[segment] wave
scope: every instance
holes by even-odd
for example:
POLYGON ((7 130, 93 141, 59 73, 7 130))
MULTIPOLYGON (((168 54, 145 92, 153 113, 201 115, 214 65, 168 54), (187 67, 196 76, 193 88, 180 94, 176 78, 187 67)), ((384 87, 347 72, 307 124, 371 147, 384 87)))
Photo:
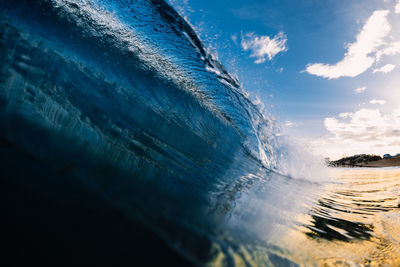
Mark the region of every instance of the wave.
POLYGON ((166 256, 171 248, 191 264, 211 266, 297 266, 295 262, 311 265, 341 263, 340 254, 351 263, 361 261, 349 256, 349 251, 363 251, 374 259, 387 255, 395 259, 399 246, 396 238, 398 214, 395 210, 398 203, 398 170, 365 173, 361 171, 339 172, 331 179, 317 159, 308 156, 306 149, 279 137, 272 120, 251 102, 237 80, 215 59, 208 53, 191 27, 171 6, 160 0, 125 1, 121 0, 0 0, 0 205, 6 212, 6 236, 12 243, 21 240, 20 245, 29 244, 27 236, 39 243, 25 249, 24 255, 46 252, 39 263, 50 254, 63 255, 62 251, 70 252, 75 246, 85 251, 92 249, 94 254, 84 255, 91 266, 95 258, 100 265, 114 265, 116 258, 125 265, 132 254, 150 261, 163 251, 166 256), (101 260, 111 250, 126 251, 127 240, 138 239, 135 249, 124 258, 111 257, 109 264, 101 260), (49 230, 64 241, 74 237, 81 242, 66 243, 59 251, 47 243, 49 230), (67 231, 73 222, 81 226, 83 220, 88 233, 100 222, 109 226, 91 235, 78 231, 67 231), (125 229, 127 224, 135 229, 131 232, 127 231, 114 237, 115 225, 125 229), (377 255, 373 242, 384 248, 385 253, 377 255), (153 253, 151 249, 165 242, 166 246, 153 253), (98 238, 104 233, 111 234, 105 241, 98 238), (62 222, 53 225, 54 217, 59 217, 62 222), (110 241, 108 249, 98 245, 110 241), (114 209, 123 214, 115 216, 114 209))
MULTIPOLYGON (((235 205, 236 200, 243 190, 256 181, 273 179, 271 170, 277 169, 276 144, 273 124, 248 98, 236 79, 226 71, 222 65, 207 53, 192 28, 165 1, 39 0, 0 1, 0 56, 1 68, 0 91, 0 139, 23 156, 60 174, 59 180, 74 179, 102 196, 132 219, 141 221, 165 239, 194 262, 200 261, 192 249, 179 247, 187 235, 178 237, 158 221, 195 233, 203 234, 212 239, 212 233, 223 231, 224 220, 235 205)), ((43 168, 30 175, 45 187, 46 183, 39 178, 47 170, 43 168)), ((5 168, 8 179, 13 179, 13 168, 5 168)), ((24 176, 18 183, 29 183, 24 176)), ((221 249, 228 253, 228 246, 221 249)))

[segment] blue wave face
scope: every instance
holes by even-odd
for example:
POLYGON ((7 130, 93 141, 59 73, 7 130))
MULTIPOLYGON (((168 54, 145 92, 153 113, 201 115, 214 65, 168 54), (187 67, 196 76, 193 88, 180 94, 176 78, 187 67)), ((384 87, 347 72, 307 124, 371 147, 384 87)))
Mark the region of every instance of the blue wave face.
MULTIPOLYGON (((36 1, 20 0, 4 1, 0 2, 0 56, 1 68, 0 91, 0 137, 21 153, 29 155, 34 162, 63 173, 62 179, 74 179, 102 196, 132 219, 141 221, 165 238, 179 244, 180 237, 170 234, 155 221, 160 219, 196 233, 204 234, 223 243, 216 233, 223 230, 223 226, 242 190, 258 180, 268 181, 275 178, 270 170, 276 168, 273 128, 270 122, 244 94, 238 83, 222 66, 207 53, 191 27, 168 5, 162 1, 40 0, 36 1)), ((199 261, 188 248, 183 250, 195 262, 199 261)), ((47 170, 42 168, 34 174, 39 177, 47 170)), ((22 177, 19 183, 28 183, 22 177)), ((12 176, 11 166, 7 178, 12 176)), ((220 245, 221 249, 228 251, 227 247, 220 245)))

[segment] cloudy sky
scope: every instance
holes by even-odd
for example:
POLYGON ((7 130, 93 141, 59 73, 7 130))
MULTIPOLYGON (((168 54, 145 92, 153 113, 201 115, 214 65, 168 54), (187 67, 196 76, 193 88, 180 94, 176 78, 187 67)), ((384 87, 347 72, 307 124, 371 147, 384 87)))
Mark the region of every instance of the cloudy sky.
POLYGON ((234 1, 216 0, 170 0, 169 2, 191 23, 207 47, 227 68, 230 72, 238 76, 245 90, 249 92, 253 99, 261 99, 281 124, 283 134, 310 144, 319 154, 333 158, 362 153, 400 153, 400 0, 351 0, 347 1, 327 0, 238 0, 234 1))

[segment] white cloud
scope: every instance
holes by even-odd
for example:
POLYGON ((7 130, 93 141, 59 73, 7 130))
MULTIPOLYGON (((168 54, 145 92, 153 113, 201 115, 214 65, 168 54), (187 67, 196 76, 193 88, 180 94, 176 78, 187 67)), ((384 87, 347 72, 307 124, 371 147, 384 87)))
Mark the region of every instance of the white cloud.
POLYGON ((400 13, 400 0, 399 0, 395 7, 395 13, 400 13))
POLYGON ((361 153, 375 153, 379 154, 388 153, 400 153, 400 109, 397 109, 387 114, 383 114, 377 109, 360 109, 359 111, 346 113, 346 116, 340 116, 341 118, 330 117, 325 119, 325 128, 334 136, 324 140, 320 140, 320 145, 324 148, 328 155, 339 157, 344 154, 351 155, 361 153))
POLYGON ((348 112, 342 112, 344 113, 340 113, 339 116, 339 117, 343 118, 347 118, 352 116, 352 113, 348 112))
POLYGON ((288 127, 292 127, 293 126, 293 122, 289 121, 285 121, 284 126, 288 127))
POLYGON ((365 92, 366 88, 365 85, 364 87, 360 87, 355 89, 354 91, 357 93, 361 93, 365 92))
POLYGON ((384 67, 378 68, 373 70, 373 73, 380 72, 384 73, 388 73, 395 69, 396 65, 391 64, 387 64, 383 66, 384 67))
POLYGON ((385 100, 381 100, 374 99, 370 100, 371 105, 372 104, 376 104, 383 105, 387 102, 385 100))
POLYGON ((381 60, 382 56, 387 55, 393 55, 400 54, 400 42, 392 42, 394 43, 389 43, 386 47, 378 51, 377 50, 376 56, 376 60, 379 61, 381 60))
POLYGON ((356 41, 347 46, 347 51, 345 54, 343 59, 334 65, 324 64, 322 63, 308 64, 305 71, 311 74, 330 79, 335 79, 341 77, 354 77, 364 72, 372 66, 376 59, 376 58, 370 54, 377 52, 377 49, 384 44, 383 39, 389 33, 391 26, 388 21, 387 16, 389 14, 389 10, 377 10, 379 11, 374 11, 365 24, 362 29, 356 37, 356 41))
POLYGON ((287 51, 287 36, 281 31, 271 39, 269 36, 258 36, 253 33, 248 33, 244 36, 242 36, 241 47, 246 51, 250 50, 251 52, 250 57, 256 58, 255 63, 258 64, 265 62, 267 58, 270 60, 272 60, 274 56, 281 52, 287 51))

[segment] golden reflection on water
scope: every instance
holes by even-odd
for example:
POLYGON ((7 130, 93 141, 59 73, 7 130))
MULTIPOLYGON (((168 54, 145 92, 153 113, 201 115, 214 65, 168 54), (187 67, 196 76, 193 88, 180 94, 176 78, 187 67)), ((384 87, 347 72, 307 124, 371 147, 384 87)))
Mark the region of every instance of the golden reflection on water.
POLYGON ((332 266, 400 266, 400 168, 331 168, 329 174, 332 178, 332 182, 326 185, 323 191, 313 205, 309 214, 298 216, 298 227, 288 235, 285 241, 290 250, 294 251, 293 260, 305 265, 332 266))

